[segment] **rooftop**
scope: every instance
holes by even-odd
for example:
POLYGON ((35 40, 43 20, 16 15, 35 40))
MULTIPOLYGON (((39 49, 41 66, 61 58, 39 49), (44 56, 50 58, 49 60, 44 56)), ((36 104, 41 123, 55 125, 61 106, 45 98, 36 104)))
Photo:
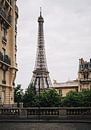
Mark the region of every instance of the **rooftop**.
POLYGON ((53 87, 57 88, 58 87, 78 87, 78 80, 73 80, 65 82, 59 83, 55 80, 54 79, 53 87))

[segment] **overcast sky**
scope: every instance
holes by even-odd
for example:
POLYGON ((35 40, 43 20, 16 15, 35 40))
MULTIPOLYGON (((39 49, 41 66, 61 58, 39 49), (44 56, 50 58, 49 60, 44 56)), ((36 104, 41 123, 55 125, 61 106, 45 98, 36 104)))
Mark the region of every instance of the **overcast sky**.
POLYGON ((38 25, 37 20, 39 15, 40 7, 41 5, 42 9, 42 14, 44 18, 44 36, 47 61, 48 69, 50 73, 51 80, 55 79, 59 82, 63 82, 68 80, 72 80, 77 78, 78 68, 79 62, 79 58, 83 57, 85 61, 86 59, 88 62, 91 56, 91 0, 18 0, 17 3, 19 10, 18 28, 17 39, 17 48, 18 46, 17 57, 18 69, 16 81, 16 85, 18 84, 22 84, 23 89, 27 88, 31 80, 32 74, 32 72, 34 68, 36 56, 37 43, 38 29, 38 25))

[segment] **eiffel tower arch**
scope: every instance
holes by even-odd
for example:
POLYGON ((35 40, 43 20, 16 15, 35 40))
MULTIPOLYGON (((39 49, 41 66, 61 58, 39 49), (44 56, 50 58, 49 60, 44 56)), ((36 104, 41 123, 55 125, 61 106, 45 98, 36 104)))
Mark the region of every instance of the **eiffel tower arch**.
POLYGON ((43 20, 41 9, 40 11, 40 16, 38 18, 38 38, 37 49, 35 65, 32 78, 31 81, 30 85, 31 84, 33 84, 36 90, 39 91, 43 89, 52 87, 51 78, 50 80, 49 72, 47 67, 46 56, 45 51, 44 36, 43 28, 44 18, 43 20))

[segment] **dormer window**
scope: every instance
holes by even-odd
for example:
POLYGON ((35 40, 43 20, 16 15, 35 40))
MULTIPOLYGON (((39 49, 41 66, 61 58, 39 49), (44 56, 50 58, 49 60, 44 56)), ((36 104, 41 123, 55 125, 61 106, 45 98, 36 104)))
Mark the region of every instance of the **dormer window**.
POLYGON ((84 75, 84 79, 88 79, 88 72, 85 72, 84 75))
POLYGON ((80 66, 81 71, 82 70, 83 70, 84 67, 82 63, 80 66))
POLYGON ((85 68, 88 69, 88 64, 85 64, 85 68))

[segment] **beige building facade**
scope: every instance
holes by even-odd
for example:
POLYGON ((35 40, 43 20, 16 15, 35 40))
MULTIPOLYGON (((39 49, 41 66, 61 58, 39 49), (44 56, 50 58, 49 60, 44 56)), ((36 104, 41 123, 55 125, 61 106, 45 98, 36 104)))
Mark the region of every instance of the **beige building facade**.
POLYGON ((56 82, 56 80, 54 80, 53 86, 58 93, 59 94, 63 96, 61 97, 65 97, 66 96, 68 92, 73 91, 78 91, 78 80, 74 80, 60 83, 56 82))
POLYGON ((14 83, 16 75, 17 69, 16 57, 17 47, 16 43, 17 29, 17 23, 18 13, 18 9, 16 5, 16 0, 0 0, 0 104, 13 104, 14 102, 14 97, 13 93, 14 91, 14 87, 15 83, 14 83))
POLYGON ((91 89, 91 58, 90 61, 84 61, 84 59, 82 58, 80 59, 79 60, 79 69, 78 73, 79 87, 79 91, 82 91, 84 89, 91 89))

